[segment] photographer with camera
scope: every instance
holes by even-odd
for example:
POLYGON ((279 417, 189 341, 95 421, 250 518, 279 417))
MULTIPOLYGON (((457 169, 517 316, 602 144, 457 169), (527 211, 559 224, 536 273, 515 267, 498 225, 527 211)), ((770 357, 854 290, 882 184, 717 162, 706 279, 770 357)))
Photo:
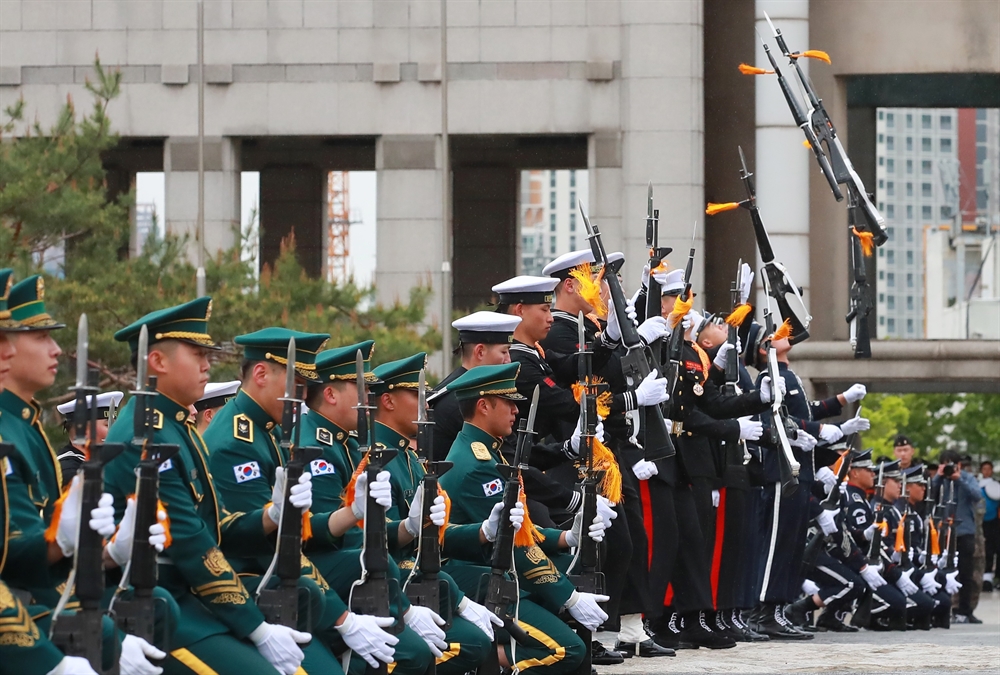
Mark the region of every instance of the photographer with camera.
POLYGON ((938 473, 933 482, 933 490, 943 498, 954 494, 958 560, 958 580, 962 585, 959 591, 959 604, 953 620, 956 623, 981 623, 981 620, 974 616, 971 606, 971 598, 974 582, 973 573, 973 558, 975 549, 976 529, 975 509, 982 496, 978 481, 974 475, 963 468, 959 452, 953 450, 947 450, 941 454, 938 473))

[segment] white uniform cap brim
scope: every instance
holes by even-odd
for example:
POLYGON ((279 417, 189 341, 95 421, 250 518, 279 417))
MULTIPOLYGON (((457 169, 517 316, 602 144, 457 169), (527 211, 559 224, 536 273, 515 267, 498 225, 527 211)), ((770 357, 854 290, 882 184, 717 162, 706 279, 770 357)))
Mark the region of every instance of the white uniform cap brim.
MULTIPOLYGON (((113 402, 114 408, 118 408, 125 394, 119 391, 111 391, 98 394, 97 399, 97 408, 111 408, 113 402)), ((65 416, 74 413, 76 406, 76 400, 74 399, 65 403, 58 405, 56 409, 61 414, 65 416)), ((90 400, 88 396, 88 405, 90 400)))
POLYGON ((620 261, 622 261, 626 258, 622 252, 614 252, 609 254, 608 254, 607 258, 609 263, 614 263, 620 261))
POLYGON ((492 287, 493 293, 551 293, 561 280, 555 278, 521 275, 505 281, 492 287))
POLYGON ((239 388, 241 383, 239 380, 220 383, 208 383, 205 388, 204 394, 198 401, 219 397, 235 395, 239 388))
POLYGON ((452 327, 460 331, 485 332, 513 332, 521 321, 521 317, 490 311, 479 311, 456 320, 452 322, 452 327))
POLYGON ((558 257, 546 265, 542 270, 544 275, 549 276, 560 272, 565 271, 586 263, 594 263, 595 259, 592 251, 588 249, 569 252, 558 257))
POLYGON ((684 269, 676 269, 667 273, 666 283, 662 285, 661 290, 662 294, 666 295, 671 294, 677 294, 685 288, 684 269))

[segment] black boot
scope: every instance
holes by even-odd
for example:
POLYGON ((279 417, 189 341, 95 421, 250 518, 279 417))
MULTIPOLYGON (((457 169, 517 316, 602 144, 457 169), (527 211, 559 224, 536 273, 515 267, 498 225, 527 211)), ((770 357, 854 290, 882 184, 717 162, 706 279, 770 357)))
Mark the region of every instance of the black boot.
POLYGON ((820 614, 816 623, 817 627, 821 627, 832 632, 858 632, 858 628, 845 624, 836 611, 826 607, 820 614))
POLYGON ((615 665, 623 663, 625 658, 619 651, 610 649, 604 646, 601 642, 594 640, 592 643, 592 650, 591 663, 594 665, 615 665))
POLYGON ((907 623, 905 611, 902 615, 893 616, 889 618, 888 625, 888 629, 894 631, 903 631, 907 630, 907 623))
POLYGON ((812 626, 812 622, 809 615, 816 609, 812 596, 806 596, 785 607, 784 612, 786 618, 793 626, 801 630, 812 626))
POLYGON ((772 639, 781 640, 806 640, 813 639, 814 635, 797 630, 789 623, 782 610, 781 605, 772 605, 771 613, 766 617, 761 618, 757 623, 756 630, 761 633, 768 636, 772 639))
POLYGON ((693 612, 684 616, 679 641, 680 645, 690 645, 694 648, 703 647, 711 649, 726 649, 736 646, 736 641, 726 636, 712 631, 705 618, 705 612, 693 612))
POLYGON ((729 624, 735 628, 746 642, 765 642, 771 639, 767 636, 759 633, 752 629, 749 625, 743 618, 742 611, 737 609, 733 611, 730 619, 729 624))
POLYGON ((686 644, 682 645, 679 638, 681 630, 680 625, 680 618, 676 612, 671 612, 667 620, 656 627, 653 632, 653 641, 661 647, 674 650, 683 649, 696 649, 697 647, 686 644))
POLYGON ((946 629, 950 629, 950 620, 951 616, 949 611, 932 615, 932 627, 946 629))
POLYGON ((714 633, 726 636, 736 642, 744 641, 742 634, 726 620, 730 612, 725 610, 719 610, 714 615, 712 623, 710 623, 710 627, 714 633))

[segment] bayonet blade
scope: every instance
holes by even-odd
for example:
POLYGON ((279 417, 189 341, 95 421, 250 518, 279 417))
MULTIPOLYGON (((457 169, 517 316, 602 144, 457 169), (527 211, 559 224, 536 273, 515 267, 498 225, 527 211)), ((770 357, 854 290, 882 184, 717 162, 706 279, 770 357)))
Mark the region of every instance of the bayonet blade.
POLYGON ((285 399, 294 399, 295 395, 295 374, 296 352, 296 344, 294 336, 289 339, 286 358, 285 399))
POLYGON ((359 348, 356 353, 356 383, 359 409, 367 405, 364 365, 364 358, 361 350, 359 348))
POLYGON ((421 369, 419 373, 418 384, 418 423, 427 423, 426 387, 425 370, 421 369))
POLYGON ((763 12, 766 21, 772 30, 772 34, 776 37, 780 36, 780 31, 777 30, 766 11, 763 12))
POLYGON ((539 400, 539 386, 536 385, 533 392, 527 420, 527 428, 526 430, 529 434, 534 432, 534 426, 539 400))
POLYGON ((586 351, 586 337, 584 321, 585 319, 583 311, 578 312, 578 348, 580 352, 586 351))
POLYGON ((148 328, 144 323, 140 330, 138 344, 136 370, 136 382, 135 391, 142 391, 146 383, 148 363, 148 328))
POLYGON ((78 327, 76 365, 76 379, 75 388, 80 391, 88 385, 88 362, 89 340, 88 320, 86 314, 82 313, 79 318, 78 327))
POLYGON ((741 146, 738 146, 738 149, 741 162, 742 168, 744 175, 749 175, 749 172, 745 156, 741 146))
POLYGON ((588 238, 592 238, 594 236, 594 232, 588 216, 584 207, 582 201, 578 200, 578 205, 580 213, 585 225, 585 228, 588 234, 588 238))
POLYGON ((653 190, 651 180, 648 184, 647 195, 647 218, 653 218, 653 190))

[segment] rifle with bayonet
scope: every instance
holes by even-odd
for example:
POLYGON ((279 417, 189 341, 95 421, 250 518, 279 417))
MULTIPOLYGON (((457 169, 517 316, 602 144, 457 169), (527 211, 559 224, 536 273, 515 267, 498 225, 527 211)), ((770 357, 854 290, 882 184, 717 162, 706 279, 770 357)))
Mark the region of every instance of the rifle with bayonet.
MULTIPOLYGON (((866 564, 874 568, 882 566, 882 555, 883 529, 885 525, 883 510, 884 480, 884 464, 880 464, 879 468, 874 511, 874 528, 867 553, 866 564)), ((873 601, 873 593, 869 588, 858 602, 857 608, 851 620, 851 625, 858 627, 869 627, 871 620, 871 612, 873 601)))
POLYGON ((791 495, 797 487, 800 466, 793 454, 788 437, 789 432, 798 433, 789 423, 784 405, 782 393, 778 383, 781 376, 778 365, 776 351, 772 339, 776 329, 770 305, 771 295, 768 278, 765 272, 762 276, 767 294, 767 302, 764 314, 764 328, 767 335, 767 373, 770 378, 772 394, 771 409, 772 413, 771 430, 771 443, 777 449, 782 493, 786 497, 791 495))
MULTIPOLYGON (((737 348, 739 340, 737 325, 727 324, 727 342, 733 347, 727 353, 724 371, 725 377, 724 393, 731 396, 740 394, 739 381, 739 366, 738 362, 739 352, 737 348)), ((738 263, 737 277, 731 284, 731 305, 730 312, 735 311, 740 304, 740 296, 743 283, 743 265, 741 258, 738 263)))
MULTIPOLYGON (((664 366, 664 376, 668 381, 667 392, 673 397, 682 370, 683 352, 685 340, 685 331, 682 325, 683 317, 679 317, 676 325, 671 327, 671 332, 667 344, 667 360, 664 366)), ((692 277, 695 254, 695 249, 692 245, 686 265, 684 279, 685 285, 676 302, 686 303, 690 301, 692 289, 692 277)), ((683 418, 679 411, 671 417, 683 418)), ((694 240, 695 229, 692 238, 692 244, 694 240)))
POLYGON ((147 376, 148 328, 144 325, 140 329, 136 366, 136 385, 131 394, 135 400, 133 412, 133 445, 141 448, 140 460, 137 468, 135 525, 131 556, 113 600, 114 613, 118 626, 122 631, 144 639, 151 644, 155 643, 154 618, 157 604, 166 601, 152 596, 158 580, 157 550, 149 543, 149 528, 157 522, 159 483, 159 473, 162 466, 179 452, 179 445, 154 442, 155 427, 153 402, 157 391, 157 376, 147 376), (130 596, 123 595, 130 585, 132 589, 130 596))
MULTIPOLYGON (((626 297, 617 274, 618 268, 610 264, 597 225, 592 225, 581 202, 579 207, 588 235, 588 239, 596 261, 602 264, 605 270, 604 279, 607 283, 626 351, 621 360, 622 371, 629 388, 635 389, 654 368, 655 361, 641 339, 626 311, 626 297)), ((653 461, 675 455, 675 449, 670 437, 661 411, 658 406, 648 406, 626 413, 632 426, 632 434, 629 440, 638 446, 638 435, 641 429, 644 435, 642 445, 646 461, 653 461)))
POLYGON ((405 593, 412 604, 429 608, 446 619, 445 630, 451 625, 451 604, 449 583, 440 577, 441 555, 439 534, 440 528, 431 521, 430 510, 439 491, 439 478, 452 468, 453 462, 434 459, 432 412, 427 408, 425 371, 421 369, 418 382, 418 412, 416 442, 416 454, 422 459, 425 473, 421 480, 422 498, 421 528, 418 539, 416 568, 404 586, 405 593), (414 579, 417 569, 420 573, 418 579, 414 579))
POLYGON ((903 508, 899 522, 897 524, 897 534, 895 550, 900 556, 899 566, 903 571, 913 568, 912 551, 910 538, 909 525, 910 512, 907 491, 907 475, 904 470, 901 477, 901 500, 903 503, 903 508), (902 528, 902 534, 898 533, 900 528, 902 528))
MULTIPOLYGON (((778 46, 793 68, 810 109, 803 115, 796 98, 796 108, 793 112, 799 125, 800 116, 805 118, 813 133, 806 135, 811 144, 817 142, 823 147, 816 156, 829 155, 829 160, 823 170, 839 202, 843 197, 836 188, 837 184, 847 185, 849 207, 860 210, 864 224, 863 229, 872 234, 876 245, 880 246, 889 239, 883 227, 885 221, 874 205, 840 141, 832 121, 810 80, 797 61, 803 56, 820 59, 829 63, 829 57, 823 52, 808 51, 804 52, 790 52, 780 30, 775 27, 765 11, 763 12, 778 46)), ((765 46, 772 64, 774 60, 765 46)), ((776 66, 775 73, 783 80, 776 66)), ((788 84, 782 84, 783 91, 788 84)))
MULTIPOLYGON (((654 272, 662 263, 666 256, 672 252, 672 248, 659 246, 659 210, 653 208, 653 194, 651 181, 648 185, 646 228, 645 232, 646 244, 649 251, 647 286, 646 305, 645 317, 660 316, 662 290, 655 278, 654 272)), ((656 345, 650 345, 650 354, 654 361, 654 365, 658 370, 660 365, 657 360, 660 351, 656 345)))
MULTIPOLYGON (((850 469, 851 459, 851 452, 850 448, 853 444, 849 442, 848 448, 841 457, 839 467, 836 474, 836 482, 830 491, 820 503, 822 509, 838 515, 841 511, 842 494, 840 489, 845 480, 850 469)), ((815 568, 816 562, 824 544, 829 541, 829 536, 825 534, 817 524, 817 530, 808 540, 802 557, 802 576, 809 579, 808 574, 815 568)))
POLYGON ((291 504, 291 488, 297 484, 307 465, 322 453, 319 447, 303 447, 299 446, 301 409, 304 389, 296 387, 295 376, 296 350, 295 338, 291 337, 287 348, 284 396, 279 399, 283 405, 279 450, 283 458, 287 458, 284 468, 285 481, 277 533, 275 551, 269 566, 262 578, 256 594, 257 604, 268 622, 294 628, 304 624, 308 627, 311 617, 301 623, 298 614, 300 593, 299 584, 302 567, 302 511, 291 504), (272 574, 278 577, 277 588, 268 588, 272 574))
MULTIPOLYGON (((947 546, 943 553, 946 557, 942 569, 946 574, 957 570, 957 524, 962 521, 957 517, 957 503, 955 499, 955 481, 951 480, 950 473, 945 475, 942 482, 947 481, 949 497, 945 505, 945 516, 944 523, 947 527, 947 546)), ((952 471, 959 471, 958 466, 951 466, 952 471)), ((949 467, 945 466, 946 472, 949 467)))
POLYGON ((850 241, 850 245, 853 279, 850 291, 850 310, 845 318, 850 327, 850 341, 855 358, 871 358, 871 337, 869 323, 869 315, 873 308, 872 291, 867 282, 867 273, 864 252, 864 247, 854 227, 854 209, 849 209, 849 217, 851 224, 848 234, 850 241))
MULTIPOLYGON (((395 581, 389 576, 389 560, 385 508, 377 502, 372 493, 371 486, 376 482, 378 475, 399 452, 395 449, 376 445, 370 438, 372 425, 371 414, 375 408, 366 387, 363 352, 359 349, 356 354, 356 381, 358 402, 357 411, 357 438, 360 451, 367 459, 365 470, 367 482, 362 552, 362 578, 353 583, 349 602, 352 612, 390 618, 390 587, 395 581)), ((366 673, 386 675, 388 671, 386 664, 380 662, 378 668, 368 667, 366 673)))
POLYGON ((928 477, 923 503, 924 522, 923 527, 923 551, 924 557, 920 569, 925 572, 936 573, 936 559, 940 554, 940 543, 938 537, 937 527, 934 521, 937 516, 937 506, 934 498, 932 481, 928 477))
POLYGON ((103 491, 103 468, 126 448, 123 444, 97 443, 97 372, 91 372, 88 366, 88 353, 89 341, 87 315, 81 314, 78 330, 76 382, 73 390, 77 399, 73 417, 73 444, 84 449, 86 458, 79 471, 82 479, 78 536, 73 565, 65 589, 53 614, 50 636, 54 644, 66 655, 85 658, 96 672, 114 675, 118 673, 118 655, 112 659, 114 663, 108 670, 103 669, 103 656, 102 622, 105 613, 101 606, 105 585, 103 560, 104 538, 89 526, 90 514, 99 504, 103 491), (76 595, 81 607, 73 613, 62 613, 71 593, 76 595), (91 404, 89 412, 87 402, 89 396, 91 404))
MULTIPOLYGON (((582 499, 582 528, 576 556, 567 571, 567 578, 579 592, 604 594, 605 584, 604 574, 600 570, 598 543, 587 535, 587 529, 597 516, 598 501, 597 486, 599 479, 594 463, 594 448, 598 424, 597 401, 600 386, 594 381, 592 369, 592 350, 588 349, 584 324, 584 315, 580 311, 578 319, 578 378, 582 388, 580 396, 580 427, 583 431, 580 441, 580 453, 581 467, 584 471, 581 487, 582 499)), ((585 646, 585 657, 578 672, 588 675, 591 671, 592 649, 592 631, 579 624, 575 630, 585 646)))

